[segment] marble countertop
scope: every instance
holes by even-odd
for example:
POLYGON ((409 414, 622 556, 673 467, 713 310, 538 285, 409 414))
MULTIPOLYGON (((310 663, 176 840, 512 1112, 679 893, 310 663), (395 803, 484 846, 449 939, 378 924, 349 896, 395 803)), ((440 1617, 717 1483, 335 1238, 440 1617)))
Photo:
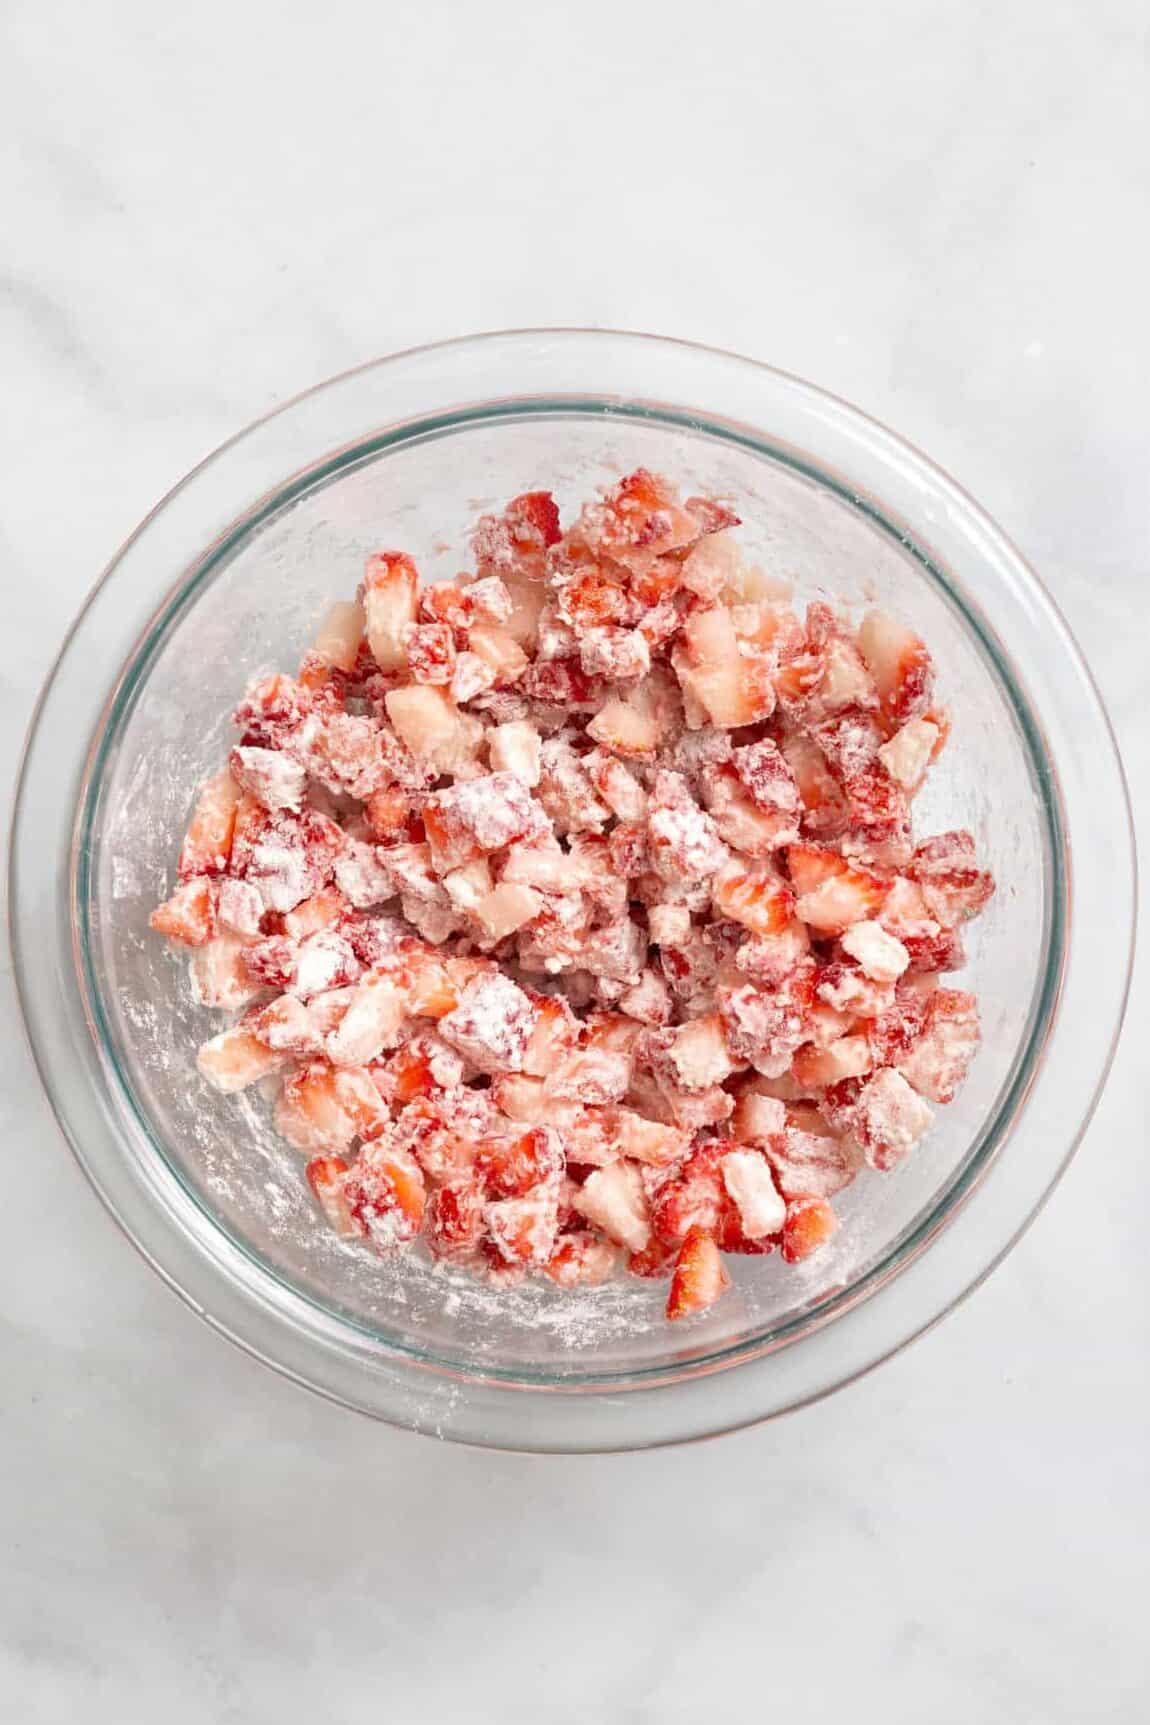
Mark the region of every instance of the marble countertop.
MULTIPOLYGON (((981 500, 1042 571, 1104 684, 1147 837, 1150 799, 1145 637, 1150 589, 1147 22, 1140 0, 768 4, 721 0, 700 11, 641 3, 329 4, 316 14, 209 0, 187 9, 13 1, 0 21, 2 595, 0 776, 12 780, 26 716, 68 618, 117 544, 159 496, 213 445, 288 394, 371 355, 473 328, 570 321, 652 329, 745 350, 838 390, 925 447, 981 500)), ((8 1171, 0 1278, 0 1721, 7 1725, 164 1718, 166 1725, 413 1720, 691 1725, 708 1717, 1043 1725, 1144 1721, 1150 1708, 1148 1488, 1147 975, 1138 978, 1122 1050, 1079 1157, 1024 1242, 976 1297, 929 1337, 849 1391, 776 1425, 685 1451, 564 1462, 467 1452, 373 1426, 265 1373, 198 1323, 125 1245, 74 1167, 39 1092, 20 1037, 8 960, 0 975, 0 1128, 8 1171)))

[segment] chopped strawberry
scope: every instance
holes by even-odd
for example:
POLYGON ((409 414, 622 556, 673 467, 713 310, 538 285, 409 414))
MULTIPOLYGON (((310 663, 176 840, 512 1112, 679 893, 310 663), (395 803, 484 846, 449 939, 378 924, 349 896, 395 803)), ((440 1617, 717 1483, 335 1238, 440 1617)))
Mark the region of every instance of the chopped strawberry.
POLYGON ((236 1027, 212 1038, 201 1047, 197 1056, 197 1065, 202 1075, 218 1090, 225 1093, 234 1093, 245 1089, 281 1067, 287 1058, 284 1054, 273 1051, 246 1028, 236 1027))
POLYGON ((429 1250, 437 1258, 451 1260, 466 1260, 477 1250, 484 1227, 484 1203, 481 1187, 473 1180, 465 1178, 448 1181, 435 1189, 428 1200, 426 1214, 426 1231, 429 1250))
POLYGON ((203 946, 213 938, 216 930, 216 900, 215 883, 206 876, 198 876, 184 881, 167 901, 153 911, 149 919, 151 928, 171 940, 186 946, 203 946))
POLYGON ((559 1286, 565 1288, 600 1285, 612 1276, 618 1260, 618 1250, 612 1242, 588 1229, 579 1229, 560 1235, 543 1272, 559 1286))
POLYGON ((228 869, 240 792, 230 772, 224 771, 211 778, 201 787, 180 853, 178 868, 179 878, 183 881, 206 875, 219 875, 228 869))
POLYGON ((927 649, 919 637, 884 613, 872 610, 864 618, 858 633, 858 645, 877 686, 883 711, 890 720, 901 724, 923 712, 929 706, 933 680, 933 664, 927 649))
POLYGON ((344 1193, 352 1218, 365 1229, 367 1237, 379 1251, 388 1252, 410 1240, 421 1230, 426 1206, 426 1190, 422 1172, 408 1152, 389 1147, 382 1141, 365 1149, 344 1180, 344 1193))
POLYGON ((935 836, 917 847, 906 871, 918 885, 931 915, 943 926, 950 928, 978 914, 995 892, 993 876, 976 866, 974 840, 967 831, 952 831, 935 836))
POLYGON ((684 1240, 675 1265, 665 1313, 671 1322, 691 1316, 715 1303, 731 1284, 718 1247, 710 1234, 696 1228, 691 1230, 684 1240))
POLYGON ((352 1214, 344 1191, 349 1165, 344 1158, 337 1156, 318 1156, 309 1161, 305 1170, 307 1179, 330 1225, 336 1233, 346 1238, 362 1237, 367 1230, 362 1222, 352 1214))
POLYGON ((925 1014, 925 1027, 908 1052, 896 1062, 898 1070, 920 1094, 939 1104, 952 1101, 965 1078, 969 1065, 981 1042, 977 1003, 970 993, 940 987, 928 997, 925 1014))
POLYGON ((834 1234, 838 1225, 837 1218, 829 1203, 823 1198, 808 1196, 799 1198, 788 1204, 782 1239, 782 1255, 786 1262, 793 1263, 803 1260, 821 1248, 834 1234))

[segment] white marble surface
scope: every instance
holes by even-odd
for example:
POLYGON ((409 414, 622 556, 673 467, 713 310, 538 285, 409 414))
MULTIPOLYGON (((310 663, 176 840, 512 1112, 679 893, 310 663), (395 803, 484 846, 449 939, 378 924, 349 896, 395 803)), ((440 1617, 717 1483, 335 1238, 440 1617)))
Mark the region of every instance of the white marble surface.
MULTIPOLYGON (((4 637, 0 766, 12 776, 25 716, 68 616, 118 542, 165 489, 226 434, 300 387, 376 353, 471 328, 556 321, 613 323, 711 340, 779 363, 852 397, 932 452, 988 506, 1044 573, 1105 683, 1147 833, 1150 781, 1145 654, 1148 600, 1147 11, 1141 0, 870 0, 715 0, 701 8, 597 0, 288 7, 203 0, 194 7, 11 0, 0 15, 0 558, 4 637)), ((1142 976, 1110 1087, 1076 1163, 1024 1243, 974 1300, 928 1339, 851 1391, 776 1426, 682 1452, 564 1463, 468 1453, 371 1426, 267 1375, 199 1325, 122 1242, 75 1169, 36 1090, 4 964, 0 1080, 5 1225, 0 1270, 0 1721, 7 1725, 393 1720, 691 1722, 708 1718, 1138 1725, 1150 1712, 1148 1513, 1147 980, 1142 976)))

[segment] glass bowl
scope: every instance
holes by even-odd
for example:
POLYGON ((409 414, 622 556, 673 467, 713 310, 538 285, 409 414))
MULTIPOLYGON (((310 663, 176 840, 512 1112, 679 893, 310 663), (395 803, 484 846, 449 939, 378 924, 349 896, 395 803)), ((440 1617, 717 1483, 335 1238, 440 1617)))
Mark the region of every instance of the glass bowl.
POLYGON ((35 1056, 66 1136, 113 1215, 163 1277, 216 1328, 299 1382, 395 1424, 483 1445, 540 1450, 625 1449, 715 1434, 803 1404, 850 1380, 922 1332, 983 1277, 1017 1237, 1072 1154, 1106 1073, 1122 1013, 1135 914, 1129 813, 1119 760, 1097 692, 1049 598, 1003 535, 948 477, 887 430, 809 384, 727 353, 636 335, 568 330, 495 333, 395 355, 312 389, 224 445, 171 493, 115 558, 68 636, 33 723, 14 822, 11 906, 19 985, 35 1056), (915 809, 920 831, 969 826, 1000 890, 972 932, 967 984, 980 994, 986 1041, 967 1084, 920 1150, 892 1176, 864 1176, 841 1200, 842 1229, 830 1248, 796 1269, 773 1257, 736 1261, 732 1293, 686 1326, 663 1321, 664 1286, 633 1280, 566 1295, 543 1284, 495 1292, 413 1256, 385 1262, 337 1239, 319 1219, 294 1154, 272 1134, 261 1098, 220 1098, 197 1078, 194 1047, 219 1024, 192 1003, 182 963, 147 931, 148 911, 166 887, 195 785, 223 757, 231 706, 256 670, 294 664, 327 602, 354 589, 366 554, 386 542, 411 549, 428 579, 451 577, 467 564, 467 529, 479 510, 526 488, 550 486, 565 507, 639 462, 736 499, 753 555, 808 597, 884 605, 918 629, 934 651, 954 733, 943 763, 915 809))

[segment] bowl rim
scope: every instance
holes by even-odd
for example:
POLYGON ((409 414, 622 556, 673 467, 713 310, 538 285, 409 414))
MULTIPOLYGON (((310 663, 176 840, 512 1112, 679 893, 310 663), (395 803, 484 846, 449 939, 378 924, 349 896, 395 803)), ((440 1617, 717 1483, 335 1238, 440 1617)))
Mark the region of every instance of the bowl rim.
MULTIPOLYGON (((16 853, 25 799, 31 752, 43 714, 71 647, 102 590, 113 577, 127 553, 178 494, 237 443, 319 395, 347 381, 373 374, 390 365, 447 349, 548 338, 642 342, 664 351, 669 349, 685 351, 744 367, 838 408, 865 429, 872 428, 897 449, 907 451, 953 495, 962 496, 975 519, 981 522, 1039 593, 1060 627, 1063 647, 1070 652, 1093 695, 1095 711, 1108 738, 1120 784, 1132 871, 1133 867, 1132 828, 1128 795, 1113 733, 1098 694, 1060 614, 1035 575, 1006 537, 942 470, 907 442, 861 411, 785 371, 712 347, 623 331, 530 329, 451 338, 366 362, 298 393, 221 444, 172 488, 127 539, 104 570, 67 633, 33 711, 26 738, 17 785, 9 845, 10 869, 9 922, 22 1010, 32 1052, 53 1109, 86 1174, 134 1243, 200 1313, 209 1317, 202 1304, 166 1272, 109 1198, 60 1110, 34 1031, 26 992, 27 974, 22 963, 18 921, 19 897, 16 853)), ((143 629, 137 629, 133 649, 117 669, 115 682, 93 731, 85 765, 80 810, 91 814, 93 784, 98 791, 101 750, 109 745, 116 702, 131 673, 143 670, 156 636, 170 624, 171 616, 237 535, 247 534, 269 509, 283 507, 284 493, 293 490, 294 475, 231 522, 229 527, 192 567, 186 567, 173 587, 167 592, 143 629)), ((968 595, 949 580, 915 535, 909 539, 909 547, 960 611, 968 625, 973 622, 1020 719, 1034 765, 1052 774, 1039 782, 1053 793, 1053 803, 1046 806, 1054 838, 1055 885, 1059 884, 1058 829, 1064 817, 1057 806, 1061 791, 1052 772, 1054 763, 1045 748, 1041 715, 1031 704, 1005 655, 996 648, 994 633, 968 595)), ((544 1379, 549 1388, 618 1390, 652 1382, 667 1390, 687 1376, 707 1375, 736 1363, 759 1359, 782 1345, 790 1336, 773 1331, 767 1342, 760 1336, 710 1352, 678 1369, 664 1366, 619 1374, 574 1374, 566 1371, 559 1381, 544 1379)), ((1124 982, 1106 1057, 1071 1142, 1044 1191, 1000 1250, 935 1315, 917 1327, 892 1348, 818 1392, 788 1404, 799 1406, 860 1375, 938 1320, 983 1279, 1020 1236, 1066 1166, 1084 1132, 1106 1078, 1117 1041, 1132 965, 1135 909, 1132 900, 1129 948, 1126 955, 1124 982)), ((984 1177, 1020 1117, 1014 1107, 1002 1138, 991 1143, 983 1161, 975 1163, 975 1152, 968 1153, 942 1193, 943 1203, 933 1202, 924 1221, 904 1231, 915 1235, 912 1256, 920 1256, 984 1177)), ((1067 960, 1067 949, 1059 950, 1058 928, 1047 933, 1046 1003, 1026 1035, 1026 1058, 1017 1060, 994 1105, 995 1125, 1002 1112, 1003 1092, 1009 1096, 1018 1089, 1019 1069, 1028 1060, 1037 1062, 1057 1020, 1057 996, 1067 960), (1051 977, 1050 962, 1053 958, 1057 974, 1051 977)), ((901 1275, 906 1262, 905 1249, 895 1249, 861 1279, 780 1329, 784 1332, 799 1329, 797 1340, 873 1294, 875 1277, 879 1286, 901 1275), (890 1258, 897 1256, 899 1261, 891 1268, 890 1258)), ((908 535, 890 514, 856 490, 837 485, 826 468, 789 460, 780 444, 764 430, 762 435, 749 439, 756 451, 796 466, 868 514, 884 530, 907 542, 908 535)), ((472 1374, 458 1363, 421 1354, 418 1362, 471 1382, 498 1383, 500 1388, 540 1388, 540 1382, 520 1372, 498 1379, 490 1371, 472 1374)), ((330 471, 338 460, 330 450, 302 470, 301 488, 320 484, 319 470, 330 471)), ((338 455, 339 466, 364 457, 364 439, 357 439, 338 455)), ((72 881, 80 882, 87 850, 83 843, 73 850, 72 881)), ((697 413, 688 417, 693 428, 723 432, 721 422, 708 418, 703 424, 697 413)), ((401 421, 404 436, 391 441, 403 441, 419 432, 427 422, 401 421)), ((371 1339, 395 1349, 396 1340, 370 1328, 371 1339)), ((537 400, 512 404, 519 413, 538 411, 537 400)), ((470 418, 491 418, 491 399, 484 408, 470 411, 470 418)), ((260 1261, 260 1269, 284 1281, 274 1267, 260 1261)), ((1035 1081, 1036 1071, 1023 1072, 1025 1090, 1035 1081)), ((239 1336, 232 1336, 264 1359, 266 1355, 239 1336)), ((456 412, 450 416, 454 426, 469 417, 456 412)), ((751 1417, 734 1423, 747 1424, 767 1415, 751 1413, 751 1417)), ((586 408, 606 400, 602 396, 580 405, 586 408)), ((307 1298, 299 1288, 288 1282, 296 1296, 307 1298)), ((340 1314, 340 1323, 356 1323, 346 1314, 340 1314)), ((1054 912, 1057 918, 1060 894, 1055 894, 1054 912)), ((218 1218, 211 1217, 214 1226, 223 1227, 218 1218)), ((268 1361, 286 1370, 282 1361, 268 1361)), ((332 1307, 319 1307, 330 1316, 332 1307)), ((980 1135, 985 1139, 994 1135, 989 1131, 980 1135)), ((658 415, 665 423, 672 416, 658 415)), ((566 396, 562 404, 571 410, 566 396)), ((334 1393, 326 1385, 322 1393, 334 1393)), ((719 1429, 731 1429, 730 1421, 719 1429)))

